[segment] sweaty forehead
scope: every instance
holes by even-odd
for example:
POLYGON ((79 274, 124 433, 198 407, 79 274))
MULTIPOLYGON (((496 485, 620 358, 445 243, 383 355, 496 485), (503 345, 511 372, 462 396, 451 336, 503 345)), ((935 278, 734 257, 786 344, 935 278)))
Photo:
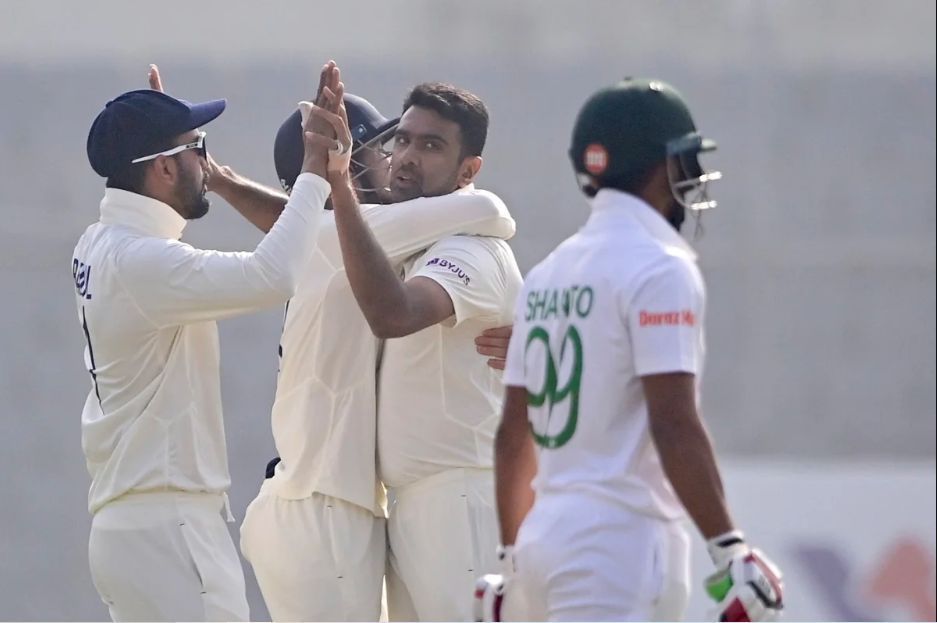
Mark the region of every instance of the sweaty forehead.
POLYGON ((461 141, 460 128, 456 122, 446 119, 433 110, 417 106, 412 106, 402 115, 397 132, 404 132, 414 138, 425 136, 437 136, 442 138, 450 144, 459 147, 461 141))

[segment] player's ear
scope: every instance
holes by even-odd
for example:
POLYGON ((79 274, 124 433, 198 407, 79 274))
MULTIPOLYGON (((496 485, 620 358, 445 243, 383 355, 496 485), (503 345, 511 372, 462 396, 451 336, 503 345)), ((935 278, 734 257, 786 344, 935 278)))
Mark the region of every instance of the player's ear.
POLYGON ((463 159, 460 169, 458 179, 458 184, 460 188, 464 187, 472 183, 482 168, 483 160, 480 156, 470 156, 463 159))
POLYGON ((175 158, 167 156, 160 156, 155 158, 151 167, 152 172, 162 184, 173 184, 176 180, 178 173, 178 163, 175 158))
POLYGON ((163 189, 172 186, 176 178, 175 164, 170 164, 171 158, 160 156, 144 164, 147 168, 144 174, 144 187, 149 189, 152 192, 162 192, 158 189, 163 189))

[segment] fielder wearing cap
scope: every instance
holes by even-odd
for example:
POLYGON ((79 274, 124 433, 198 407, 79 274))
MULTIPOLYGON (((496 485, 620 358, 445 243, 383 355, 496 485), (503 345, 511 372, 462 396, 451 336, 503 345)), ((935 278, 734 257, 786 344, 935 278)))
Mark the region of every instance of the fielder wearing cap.
POLYGON ((187 220, 205 216, 208 166, 204 126, 224 111, 224 99, 195 105, 151 89, 126 92, 108 103, 92 123, 87 142, 88 159, 95 172, 107 180, 99 221, 87 228, 75 247, 72 266, 78 315, 91 386, 82 415, 82 444, 91 478, 88 507, 93 516, 88 549, 93 581, 113 620, 169 621, 249 620, 242 569, 222 514, 227 508, 228 471, 220 394, 218 336, 215 321, 285 302, 293 293, 314 246, 329 188, 325 178, 327 150, 316 150, 277 223, 252 253, 228 253, 198 250, 180 240, 187 220))
POLYGON ((761 553, 749 547, 729 516, 714 453, 697 408, 704 353, 705 290, 694 252, 678 233, 685 213, 714 207, 706 188, 719 173, 705 173, 697 155, 716 146, 699 135, 681 94, 658 80, 628 79, 597 92, 583 105, 575 124, 569 153, 582 190, 591 200, 591 215, 580 231, 565 241, 529 273, 518 303, 504 380, 508 388, 496 442, 497 486, 503 576, 487 576, 478 583, 478 620, 681 620, 689 591, 689 540, 683 521, 688 514, 708 542, 717 570, 707 581, 707 589, 718 602, 716 621, 752 621, 776 618, 782 606, 781 574, 761 553))
MULTIPOLYGON (((381 597, 386 560, 385 500, 376 465, 377 368, 381 350, 356 302, 348 282, 333 213, 327 212, 311 259, 286 310, 280 347, 281 358, 272 418, 273 436, 281 461, 273 461, 258 495, 247 509, 241 531, 241 550, 252 566, 271 616, 274 621, 319 620, 378 620, 381 615, 381 597)), ((510 238, 516 226, 499 197, 479 189, 465 188, 439 196, 421 197, 388 205, 366 204, 361 210, 380 247, 398 270, 408 258, 450 235, 469 234, 510 238)), ((388 171, 384 143, 392 137, 398 121, 385 118, 366 99, 346 94, 345 103, 354 142, 350 174, 359 196, 385 203, 388 171)), ((287 118, 276 135, 273 159, 283 188, 290 189, 302 163, 302 135, 298 111, 287 118)), ((249 182, 234 177, 234 188, 224 191, 230 195, 252 192, 249 182)), ((272 222, 283 205, 270 197, 264 212, 272 222)), ((263 230, 264 224, 257 211, 243 214, 263 230)), ((463 596, 457 587, 450 587, 450 596, 463 596)), ((485 366, 485 358, 475 354, 479 365, 485 366)))

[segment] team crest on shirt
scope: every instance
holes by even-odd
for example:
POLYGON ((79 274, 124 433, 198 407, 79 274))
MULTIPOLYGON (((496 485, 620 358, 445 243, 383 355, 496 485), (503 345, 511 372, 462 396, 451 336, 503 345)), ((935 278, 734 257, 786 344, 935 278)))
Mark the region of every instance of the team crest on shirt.
POLYGON ((446 259, 436 257, 427 262, 426 266, 437 266, 440 268, 447 270, 455 275, 467 286, 471 280, 470 278, 463 269, 454 263, 446 259))

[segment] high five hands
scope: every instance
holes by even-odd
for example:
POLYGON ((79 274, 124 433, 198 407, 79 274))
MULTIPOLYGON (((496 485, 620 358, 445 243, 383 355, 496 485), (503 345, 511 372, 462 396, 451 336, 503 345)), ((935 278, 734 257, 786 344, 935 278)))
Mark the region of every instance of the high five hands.
POLYGON ((316 103, 301 101, 299 106, 303 120, 304 136, 307 152, 311 149, 326 149, 328 157, 327 170, 329 175, 344 176, 347 172, 350 165, 353 140, 350 131, 343 99, 344 85, 340 79, 340 71, 333 61, 323 66, 316 103))

